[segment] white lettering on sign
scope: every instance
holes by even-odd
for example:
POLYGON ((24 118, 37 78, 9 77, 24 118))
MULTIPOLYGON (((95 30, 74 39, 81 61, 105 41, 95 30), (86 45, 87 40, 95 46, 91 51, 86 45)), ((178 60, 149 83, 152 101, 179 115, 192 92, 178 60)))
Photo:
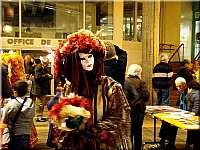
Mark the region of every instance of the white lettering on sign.
POLYGON ((34 45, 34 39, 8 39, 7 42, 9 44, 22 45, 34 45))

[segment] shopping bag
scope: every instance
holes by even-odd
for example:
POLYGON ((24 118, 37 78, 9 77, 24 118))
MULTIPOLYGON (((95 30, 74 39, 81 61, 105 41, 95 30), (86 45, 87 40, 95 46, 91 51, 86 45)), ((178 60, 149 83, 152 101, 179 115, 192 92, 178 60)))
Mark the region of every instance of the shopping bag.
POLYGON ((8 144, 10 141, 11 135, 12 137, 12 132, 11 127, 9 127, 7 126, 4 130, 2 137, 2 145, 8 144))

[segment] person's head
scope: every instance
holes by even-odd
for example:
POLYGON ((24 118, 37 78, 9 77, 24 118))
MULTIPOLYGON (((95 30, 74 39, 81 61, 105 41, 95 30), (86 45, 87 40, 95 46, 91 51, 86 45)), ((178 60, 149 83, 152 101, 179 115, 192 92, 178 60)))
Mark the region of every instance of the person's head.
POLYGON ((182 63, 182 67, 183 66, 189 69, 190 71, 192 69, 192 65, 190 60, 188 59, 184 59, 182 63))
POLYGON ((55 72, 55 76, 61 76, 72 82, 74 89, 74 93, 80 95, 87 97, 92 97, 93 93, 93 92, 96 88, 94 87, 99 83, 98 79, 103 75, 104 75, 103 66, 103 59, 105 55, 104 53, 105 47, 104 43, 94 34, 91 31, 87 30, 78 30, 80 31, 68 35, 67 39, 63 40, 59 45, 58 49, 55 52, 55 59, 56 57, 54 64, 55 72))
POLYGON ((104 43, 106 47, 106 51, 105 49, 106 52, 104 60, 111 59, 115 57, 116 56, 116 52, 114 44, 113 44, 110 42, 104 42, 104 43))
POLYGON ((30 64, 31 60, 31 56, 30 55, 26 55, 25 58, 25 62, 27 65, 30 64))
POLYGON ((200 90, 200 85, 197 81, 193 80, 187 83, 187 87, 190 89, 200 90))
POLYGON ((169 61, 168 55, 164 53, 161 53, 159 57, 161 63, 162 62, 168 63, 169 61))
POLYGON ((41 63, 41 60, 39 58, 35 58, 37 59, 34 59, 34 64, 32 65, 36 66, 41 63))
POLYGON ((184 91, 185 91, 187 87, 186 80, 182 77, 178 77, 175 81, 176 88, 177 88, 179 92, 184 93, 184 91))
POLYGON ((45 68, 47 68, 49 64, 50 63, 48 58, 47 57, 43 57, 42 60, 42 66, 45 68))
POLYGON ((196 60, 192 62, 193 64, 193 69, 195 72, 199 70, 199 64, 200 62, 197 60, 196 60))
POLYGON ((21 97, 25 96, 28 91, 28 86, 27 82, 22 80, 19 80, 15 82, 14 85, 14 96, 21 97))
POLYGON ((142 68, 140 65, 136 64, 131 64, 128 69, 127 75, 128 77, 133 76, 137 76, 141 78, 142 68))

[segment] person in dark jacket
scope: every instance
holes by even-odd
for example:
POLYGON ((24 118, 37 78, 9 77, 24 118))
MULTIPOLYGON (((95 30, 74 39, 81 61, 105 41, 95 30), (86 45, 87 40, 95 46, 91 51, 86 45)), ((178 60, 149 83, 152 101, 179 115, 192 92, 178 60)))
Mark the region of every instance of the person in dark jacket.
POLYGON ((30 55, 26 55, 24 59, 24 64, 25 74, 27 74, 32 75, 34 71, 32 64, 33 66, 33 62, 31 60, 31 56, 30 55))
POLYGON ((135 150, 141 150, 142 142, 142 127, 145 114, 146 106, 145 102, 149 101, 150 95, 147 89, 146 83, 142 80, 141 79, 142 67, 136 64, 133 64, 129 66, 127 74, 128 77, 125 79, 124 86, 124 92, 130 105, 131 109, 131 137, 133 148, 135 150), (133 135, 134 137, 134 145, 133 142, 133 135))
POLYGON ((187 88, 188 86, 188 92, 186 96, 187 110, 194 113, 196 116, 200 116, 200 85, 197 81, 193 80, 192 81, 188 83, 187 88))
MULTIPOLYGON (((174 150, 176 149, 175 144, 176 137, 178 129, 178 127, 174 126, 173 127, 170 123, 163 121, 162 120, 162 124, 160 130, 159 137, 161 138, 160 140, 160 144, 156 144, 149 147, 153 148, 152 147, 159 149, 164 149, 162 148, 166 147, 166 149, 174 150), (169 142, 165 147, 165 141, 166 140, 170 141, 169 142)), ((180 93, 180 97, 179 98, 180 100, 179 109, 186 110, 186 96, 188 92, 187 84, 185 79, 181 77, 178 77, 175 81, 176 88, 177 88, 180 93)))
POLYGON ((39 122, 43 122, 47 119, 43 118, 43 114, 45 102, 46 96, 47 95, 50 88, 49 82, 53 77, 53 75, 48 72, 47 68, 49 63, 49 59, 47 57, 43 57, 42 59, 42 63, 38 64, 36 68, 35 69, 35 74, 33 82, 32 90, 31 92, 34 96, 34 98, 32 99, 36 100, 36 121, 39 122))
POLYGON ((0 88, 1 93, 0 98, 6 99, 4 98, 10 98, 12 94, 12 89, 8 79, 8 69, 6 65, 2 63, 0 63, 0 67, 1 71, 0 75, 1 77, 1 88, 0 86, 1 90, 0 88))
POLYGON ((127 52, 121 49, 117 46, 109 42, 104 42, 106 46, 106 55, 104 59, 104 72, 106 75, 111 77, 122 85, 123 89, 124 87, 125 74, 127 62, 127 52), (116 56, 117 54, 118 58, 117 60, 116 56))
POLYGON ((153 84, 153 88, 156 90, 157 96, 156 104, 157 106, 161 104, 161 101, 165 107, 169 105, 170 91, 170 80, 172 79, 173 73, 172 69, 171 68, 168 64, 169 59, 167 55, 163 53, 161 54, 160 55, 160 62, 154 67, 153 72, 152 82, 153 84))
MULTIPOLYGON (((189 82, 187 86, 188 86, 188 94, 186 95, 187 105, 187 110, 191 112, 192 112, 192 114, 196 116, 200 116, 200 84, 194 80, 193 80, 189 82)), ((200 136, 196 136, 196 135, 200 135, 200 130, 193 130, 187 132, 187 140, 189 144, 193 144, 194 150, 200 150, 200 136)))
POLYGON ((187 83, 193 80, 195 75, 193 75, 191 71, 190 71, 192 67, 191 61, 187 59, 184 59, 182 63, 182 67, 179 68, 177 73, 177 77, 182 77, 186 80, 186 84, 187 83))

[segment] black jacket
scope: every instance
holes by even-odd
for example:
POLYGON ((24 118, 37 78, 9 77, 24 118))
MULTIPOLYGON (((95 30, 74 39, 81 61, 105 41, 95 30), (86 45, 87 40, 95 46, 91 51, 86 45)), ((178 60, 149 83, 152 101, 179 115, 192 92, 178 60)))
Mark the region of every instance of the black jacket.
POLYGON ((50 89, 50 85, 49 81, 53 78, 53 75, 50 74, 47 69, 42 67, 42 64, 39 64, 35 69, 35 74, 33 82, 32 91, 30 92, 34 95, 46 95, 51 93, 49 93, 50 89), (48 76, 51 75, 51 77, 48 76))
POLYGON ((122 85, 123 89, 124 87, 125 74, 127 62, 127 52, 121 49, 117 46, 115 45, 116 54, 118 57, 118 59, 114 58, 115 59, 105 60, 104 63, 104 71, 106 75, 107 76, 111 77, 122 85))
POLYGON ((183 66, 179 68, 177 73, 177 77, 183 77, 186 81, 187 84, 189 82, 194 79, 193 78, 191 71, 186 67, 183 67, 183 66))
POLYGON ((146 104, 145 104, 148 100, 149 102, 150 95, 147 88, 146 83, 143 81, 137 76, 133 76, 125 79, 124 88, 124 92, 126 96, 132 111, 145 113, 146 108, 146 104), (136 95, 136 94, 134 94, 134 90, 130 90, 131 88, 129 87, 133 86, 137 92, 137 94, 137 96, 132 96, 130 95, 136 95))
POLYGON ((3 95, 0 95, 4 98, 10 98, 12 94, 12 89, 8 79, 8 70, 7 66, 3 65, 5 64, 0 64, 0 69, 2 69, 1 80, 1 87, 2 93, 1 94, 3 95))

